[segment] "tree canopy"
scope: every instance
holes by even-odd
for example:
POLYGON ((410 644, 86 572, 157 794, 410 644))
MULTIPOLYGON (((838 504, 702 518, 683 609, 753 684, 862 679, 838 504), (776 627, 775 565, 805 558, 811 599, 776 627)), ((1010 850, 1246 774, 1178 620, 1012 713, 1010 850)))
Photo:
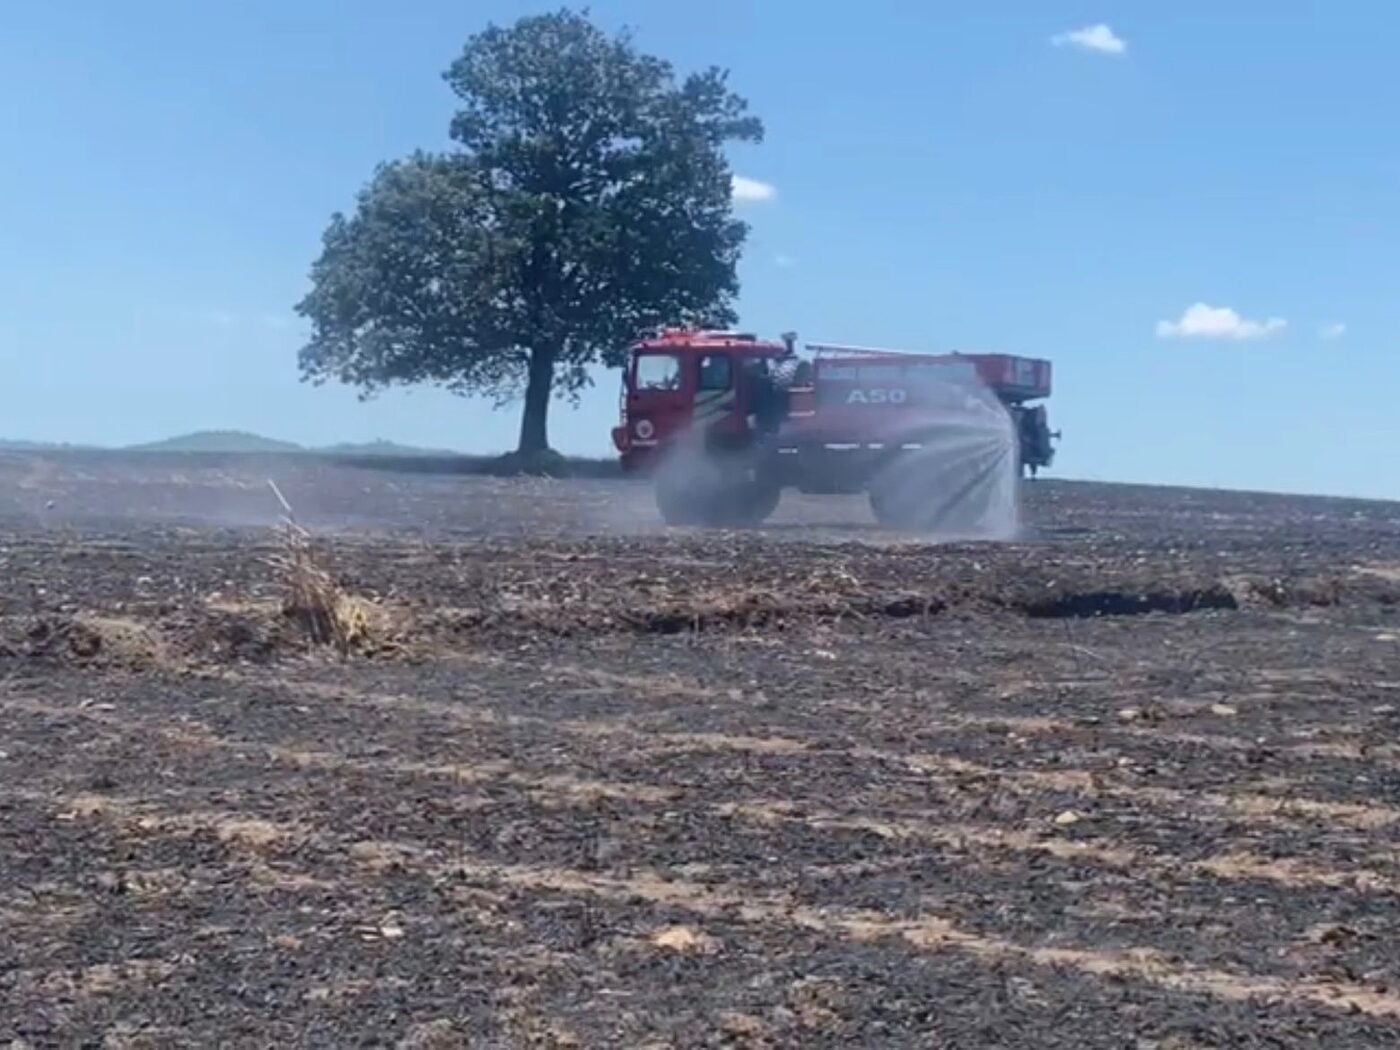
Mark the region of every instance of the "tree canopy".
POLYGON ((525 394, 518 451, 528 457, 547 451, 547 413, 551 395, 575 395, 587 382, 590 363, 620 364, 628 344, 644 331, 669 323, 728 324, 737 287, 735 267, 748 229, 733 216, 726 142, 761 140, 763 128, 715 67, 679 79, 666 61, 637 52, 628 34, 606 35, 583 14, 563 10, 488 29, 472 37, 444 77, 460 102, 449 130, 457 148, 441 153, 420 153, 381 166, 360 193, 352 216, 333 215, 312 271, 312 289, 297 308, 312 323, 312 336, 299 357, 304 379, 339 380, 368 394, 389 384, 435 382, 461 393, 485 393, 501 404, 525 394))

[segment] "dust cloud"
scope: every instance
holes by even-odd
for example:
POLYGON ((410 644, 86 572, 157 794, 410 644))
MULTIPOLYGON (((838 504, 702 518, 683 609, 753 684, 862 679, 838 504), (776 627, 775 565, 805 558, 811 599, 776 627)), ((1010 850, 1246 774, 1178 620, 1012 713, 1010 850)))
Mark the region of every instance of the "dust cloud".
MULTIPOLYGON (((283 514, 267 485, 270 479, 286 494, 300 523, 321 533, 434 537, 655 535, 667 531, 652 478, 542 479, 467 475, 450 463, 405 470, 276 456, 170 456, 94 453, 0 456, 0 517, 56 530, 124 531, 132 526, 205 530, 273 530, 283 514)), ((736 502, 715 520, 693 522, 697 526, 746 531, 761 530, 774 539, 878 543, 1013 539, 1020 525, 1018 441, 1013 419, 992 393, 981 386, 930 381, 910 385, 909 404, 872 407, 822 421, 823 434, 810 429, 813 421, 792 418, 766 443, 720 465, 708 459, 694 433, 674 443, 685 454, 671 458, 672 485, 704 502, 706 494, 723 489, 717 474, 737 470, 754 480, 771 470, 788 470, 803 456, 782 455, 781 447, 798 445, 818 456, 808 478, 787 472, 777 485, 745 484, 736 502), (822 488, 822 473, 839 465, 850 472, 841 486, 822 488), (851 455, 825 446, 850 442, 852 433, 865 439, 851 455)))

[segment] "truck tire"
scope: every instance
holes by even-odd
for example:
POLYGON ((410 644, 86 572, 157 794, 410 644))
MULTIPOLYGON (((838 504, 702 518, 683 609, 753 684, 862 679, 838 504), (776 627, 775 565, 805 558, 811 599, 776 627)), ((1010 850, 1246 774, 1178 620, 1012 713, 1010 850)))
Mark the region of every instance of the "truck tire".
POLYGON ((691 449, 676 449, 661 465, 655 480, 655 500, 663 520, 670 525, 726 527, 750 527, 761 523, 771 515, 780 500, 781 488, 775 480, 752 468, 743 454, 691 449))
POLYGON ((951 465, 942 460, 937 453, 925 450, 903 454, 885 466, 869 484, 869 499, 873 514, 881 525, 894 529, 967 537, 1006 531, 1007 527, 1014 529, 1014 513, 1009 524, 998 521, 999 515, 990 513, 985 493, 998 474, 1011 470, 1010 485, 1020 482, 1012 460, 1011 465, 1001 456, 979 458, 951 465))
POLYGON ((663 519, 668 525, 689 526, 705 524, 712 498, 713 482, 703 464, 690 455, 678 452, 666 458, 655 477, 654 493, 657 507, 663 519))
POLYGON ((779 485, 761 476, 741 481, 730 494, 725 512, 729 520, 716 523, 737 526, 750 527, 762 524, 774 511, 781 499, 781 489, 779 485))
POLYGON ((935 503, 935 493, 929 490, 928 479, 922 477, 917 458, 905 455, 885 468, 870 485, 868 494, 871 509, 878 523, 884 527, 906 531, 920 531, 927 528, 930 508, 935 503))
POLYGON ((911 529, 916 527, 916 516, 907 499, 888 484, 872 484, 868 495, 872 512, 878 523, 886 528, 899 529, 911 529))
POLYGON ((682 526, 702 524, 702 509, 691 494, 676 486, 669 484, 659 476, 654 487, 655 502, 664 522, 669 525, 682 526))

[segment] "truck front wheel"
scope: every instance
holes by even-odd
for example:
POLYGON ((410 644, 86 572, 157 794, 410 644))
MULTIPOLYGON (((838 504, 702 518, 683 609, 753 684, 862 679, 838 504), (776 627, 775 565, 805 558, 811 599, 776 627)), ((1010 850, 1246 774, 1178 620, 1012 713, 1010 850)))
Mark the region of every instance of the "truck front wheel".
POLYGON ((655 496, 658 509, 666 524, 741 527, 759 525, 771 515, 780 500, 781 489, 775 480, 752 468, 743 454, 679 449, 667 457, 656 475, 655 496))
POLYGON ((755 526, 767 520, 777 508, 781 497, 781 487, 771 479, 763 477, 760 472, 757 476, 745 480, 736 491, 730 523, 739 526, 755 526))

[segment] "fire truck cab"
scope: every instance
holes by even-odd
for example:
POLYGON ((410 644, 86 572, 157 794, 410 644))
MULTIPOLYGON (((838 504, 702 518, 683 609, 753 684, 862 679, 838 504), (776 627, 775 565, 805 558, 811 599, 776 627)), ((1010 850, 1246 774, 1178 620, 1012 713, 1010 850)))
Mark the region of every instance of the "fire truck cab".
POLYGON ((725 331, 670 329, 633 347, 624 370, 620 422, 611 434, 625 472, 646 471, 657 463, 662 450, 683 435, 703 430, 708 446, 722 448, 740 448, 749 444, 767 369, 792 349, 792 342, 761 341, 751 334, 725 331))

